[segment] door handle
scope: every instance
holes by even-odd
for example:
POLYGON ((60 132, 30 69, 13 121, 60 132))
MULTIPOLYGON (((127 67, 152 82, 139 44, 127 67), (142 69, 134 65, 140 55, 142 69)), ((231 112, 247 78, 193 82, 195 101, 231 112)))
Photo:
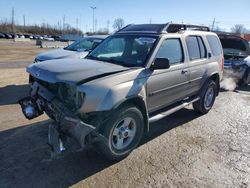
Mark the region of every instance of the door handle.
POLYGON ((181 74, 187 74, 188 72, 188 70, 183 70, 182 69, 181 74))

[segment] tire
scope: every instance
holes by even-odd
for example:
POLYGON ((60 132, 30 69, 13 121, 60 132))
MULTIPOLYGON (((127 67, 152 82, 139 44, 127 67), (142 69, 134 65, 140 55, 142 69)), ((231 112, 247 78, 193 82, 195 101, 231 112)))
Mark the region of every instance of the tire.
POLYGON ((207 82, 206 83, 201 91, 200 96, 200 100, 197 101, 193 103, 193 107, 196 112, 203 114, 205 114, 209 112, 213 105, 216 97, 217 91, 217 87, 216 83, 212 80, 210 80, 207 82))
POLYGON ((118 109, 117 113, 106 123, 103 126, 102 132, 103 136, 107 138, 108 142, 106 141, 101 141, 95 144, 97 151, 104 155, 107 159, 112 160, 120 160, 124 158, 129 155, 131 151, 137 147, 141 139, 143 134, 144 126, 143 116, 140 110, 136 107, 127 105, 122 107, 123 108, 118 109), (126 125, 128 125, 126 129, 126 125))

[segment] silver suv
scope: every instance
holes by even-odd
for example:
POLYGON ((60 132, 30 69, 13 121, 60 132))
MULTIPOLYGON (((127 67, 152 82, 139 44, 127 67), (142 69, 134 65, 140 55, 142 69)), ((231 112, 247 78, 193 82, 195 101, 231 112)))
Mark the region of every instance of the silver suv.
POLYGON ((195 111, 204 114, 208 112, 212 107, 219 90, 223 72, 223 54, 221 44, 216 34, 209 31, 209 27, 169 23, 167 24, 153 24, 129 25, 107 38, 100 44, 84 59, 80 60, 68 59, 47 61, 30 65, 27 70, 35 79, 31 86, 31 91, 29 96, 19 101, 25 116, 29 119, 35 118, 45 112, 53 121, 49 128, 49 142, 53 150, 53 155, 58 155, 64 150, 69 136, 74 138, 81 147, 91 144, 108 159, 117 160, 126 157, 133 149, 137 147, 144 133, 149 131, 149 123, 156 121, 192 103, 195 111))

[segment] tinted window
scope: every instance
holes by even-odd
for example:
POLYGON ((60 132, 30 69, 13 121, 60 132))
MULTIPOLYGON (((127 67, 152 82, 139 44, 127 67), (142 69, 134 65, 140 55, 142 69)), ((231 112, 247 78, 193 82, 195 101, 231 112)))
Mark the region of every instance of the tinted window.
POLYGON ((188 37, 187 38, 187 44, 189 56, 190 60, 200 59, 200 51, 198 41, 196 36, 190 36, 188 37))
POLYGON ((212 54, 215 56, 217 56, 221 54, 222 52, 219 40, 218 39, 216 36, 208 35, 207 38, 209 44, 212 51, 212 54))
POLYGON ((181 42, 179 39, 168 39, 164 41, 163 42, 158 52, 157 53, 156 58, 168 58, 170 63, 170 64, 174 64, 178 63, 183 62, 183 52, 181 42))
POLYGON ((206 49, 203 41, 201 37, 197 37, 200 49, 200 57, 202 58, 206 58, 206 49))

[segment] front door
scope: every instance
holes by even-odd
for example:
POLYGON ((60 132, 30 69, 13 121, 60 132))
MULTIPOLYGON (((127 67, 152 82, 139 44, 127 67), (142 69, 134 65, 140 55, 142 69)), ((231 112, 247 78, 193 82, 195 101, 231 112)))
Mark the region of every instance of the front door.
POLYGON ((168 38, 163 41, 157 53, 155 58, 168 58, 170 63, 170 68, 162 70, 155 70, 149 78, 147 82, 147 105, 149 112, 151 112, 173 103, 186 97, 186 90, 188 86, 189 79, 187 63, 185 63, 184 58, 183 46, 180 38, 168 38))

